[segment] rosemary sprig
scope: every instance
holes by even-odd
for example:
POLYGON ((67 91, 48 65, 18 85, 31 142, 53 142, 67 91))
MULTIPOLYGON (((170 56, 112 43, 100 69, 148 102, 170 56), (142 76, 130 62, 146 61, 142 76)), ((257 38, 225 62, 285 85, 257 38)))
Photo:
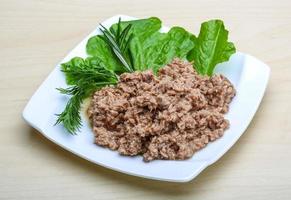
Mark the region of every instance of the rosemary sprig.
POLYGON ((128 36, 130 30, 132 26, 133 25, 129 24, 121 31, 121 18, 119 18, 119 20, 117 24, 117 32, 112 32, 105 27, 101 24, 99 25, 101 26, 100 31, 104 34, 104 38, 106 42, 110 47, 116 56, 119 60, 124 66, 128 72, 133 72, 134 70, 131 64, 128 60, 130 57, 128 50, 128 46, 131 39, 131 35, 128 36))

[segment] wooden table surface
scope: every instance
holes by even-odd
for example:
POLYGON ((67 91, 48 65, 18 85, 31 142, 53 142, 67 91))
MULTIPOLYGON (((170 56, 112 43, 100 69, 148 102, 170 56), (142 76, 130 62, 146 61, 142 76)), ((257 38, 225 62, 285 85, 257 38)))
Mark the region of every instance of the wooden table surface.
POLYGON ((254 0, 240 1, 227 0, 193 1, 147 0, 142 1, 121 0, 117 1, 109 0, 100 1, 94 0, 79 1, 71 0, 53 1, 27 0, 0 0, 0 7, 0 112, 0 199, 55 199, 120 199, 187 199, 191 200, 230 199, 291 199, 291 193, 291 4, 289 0, 254 0), (226 155, 199 175, 196 179, 188 183, 170 183, 147 180, 118 173, 90 163, 66 151, 47 140, 23 121, 21 114, 24 107, 33 93, 59 61, 84 37, 96 27, 100 21, 117 14, 124 14, 138 17, 159 16, 166 26, 181 25, 196 34, 202 21, 212 18, 222 18, 230 31, 230 38, 236 45, 239 51, 246 52, 266 62, 271 68, 271 75, 268 87, 261 105, 247 131, 226 155))

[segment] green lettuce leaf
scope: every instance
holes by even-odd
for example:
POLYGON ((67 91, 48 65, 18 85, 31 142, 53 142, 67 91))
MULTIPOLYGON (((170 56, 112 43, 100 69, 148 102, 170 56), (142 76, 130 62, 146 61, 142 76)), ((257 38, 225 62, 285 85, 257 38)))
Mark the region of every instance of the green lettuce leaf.
MULTIPOLYGON (((122 21, 121 24, 121 32, 127 25, 131 24, 132 26, 132 27, 129 32, 128 37, 132 34, 134 34, 135 37, 140 37, 140 40, 143 41, 147 39, 148 37, 157 32, 161 29, 162 23, 160 19, 155 17, 151 17, 149 18, 136 20, 128 21, 122 21)), ((115 33, 119 30, 118 29, 117 23, 111 26, 110 29, 111 32, 115 33)))
POLYGON ((215 66, 220 63, 227 61, 230 57, 236 50, 233 43, 228 42, 228 32, 224 26, 223 21, 219 20, 211 20, 206 22, 202 23, 199 35, 196 40, 194 48, 190 52, 187 57, 189 61, 194 61, 194 65, 197 71, 201 74, 211 76, 213 73, 215 66))
MULTIPOLYGON (((121 31, 130 23, 132 26, 130 33, 128 37, 132 37, 129 44, 129 51, 133 67, 136 70, 142 71, 144 70, 151 69, 155 72, 161 67, 169 63, 173 58, 178 57, 182 59, 186 59, 186 57, 189 52, 194 46, 194 40, 195 36, 188 32, 184 29, 180 27, 174 27, 167 33, 160 33, 161 23, 159 19, 155 17, 150 17, 152 18, 130 21, 125 21, 121 23, 121 31)), ((115 23, 110 29, 114 33, 118 32, 118 27, 115 23)))
MULTIPOLYGON (((163 36, 162 35, 159 31, 161 28, 161 20, 155 17, 150 18, 130 21, 122 21, 121 24, 120 31, 124 30, 124 29, 128 24, 132 25, 127 38, 126 37, 126 41, 130 37, 129 49, 129 53, 131 60, 133 68, 136 70, 142 71, 148 68, 148 60, 145 56, 145 52, 153 43, 157 43, 161 40, 163 36)), ((110 27, 111 32, 115 33, 118 31, 118 27, 116 23, 110 27)))
POLYGON ((152 41, 153 45, 152 45, 147 49, 145 50, 146 54, 145 56, 147 61, 147 66, 153 69, 154 72, 157 72, 160 68, 169 63, 175 58, 186 59, 187 55, 193 48, 195 44, 193 38, 195 38, 195 36, 188 32, 184 29, 180 27, 172 27, 168 33, 165 33, 160 36, 160 40, 155 45, 155 41, 152 41))

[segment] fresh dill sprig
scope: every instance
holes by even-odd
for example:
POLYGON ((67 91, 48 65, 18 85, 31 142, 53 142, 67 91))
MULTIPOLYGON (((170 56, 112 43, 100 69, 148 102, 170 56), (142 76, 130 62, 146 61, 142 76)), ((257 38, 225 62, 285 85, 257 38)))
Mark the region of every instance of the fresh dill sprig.
POLYGON ((83 101, 84 97, 84 91, 83 91, 79 88, 76 86, 72 86, 74 87, 66 88, 67 89, 61 88, 56 88, 63 94, 72 95, 65 108, 63 112, 59 114, 55 114, 59 117, 58 118, 55 124, 55 125, 61 123, 62 123, 69 133, 76 136, 76 132, 80 129, 81 125, 81 118, 80 113, 81 105, 83 101))
POLYGON ((101 66, 92 65, 94 66, 76 66, 71 68, 63 69, 61 70, 68 75, 73 76, 79 78, 75 85, 67 88, 56 88, 60 93, 71 96, 63 112, 59 114, 56 114, 58 118, 55 124, 62 123, 69 133, 76 136, 76 133, 82 126, 80 113, 81 105, 84 99, 91 95, 94 91, 108 85, 112 85, 117 83, 118 79, 116 73, 112 72, 101 66))
POLYGON ((133 25, 129 24, 122 30, 121 29, 121 18, 119 18, 119 20, 117 24, 117 31, 112 31, 112 32, 105 27, 101 24, 99 25, 101 26, 100 30, 104 35, 104 39, 105 41, 110 47, 116 56, 119 60, 124 66, 128 72, 133 72, 134 70, 130 61, 131 58, 130 53, 128 50, 128 46, 131 39, 132 34, 128 36, 130 30, 132 26, 133 25))
POLYGON ((86 64, 82 64, 72 67, 68 67, 64 65, 61 71, 65 73, 67 77, 74 77, 78 80, 77 82, 81 81, 84 82, 92 82, 108 81, 114 81, 118 79, 118 77, 114 72, 107 69, 100 63, 96 64, 91 64, 87 62, 86 64))

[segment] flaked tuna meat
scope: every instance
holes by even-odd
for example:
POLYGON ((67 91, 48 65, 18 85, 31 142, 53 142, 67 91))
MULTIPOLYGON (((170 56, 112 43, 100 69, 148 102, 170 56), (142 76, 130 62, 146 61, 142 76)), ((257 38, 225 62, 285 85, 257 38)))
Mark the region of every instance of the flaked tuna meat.
POLYGON ((187 159, 193 156, 195 152, 204 147, 210 142, 220 138, 229 126, 229 122, 222 116, 228 111, 229 105, 235 95, 235 91, 234 87, 227 78, 222 75, 213 75, 212 77, 202 76, 195 71, 191 63, 182 61, 175 58, 173 62, 160 69, 156 77, 151 71, 128 73, 121 74, 118 85, 105 87, 95 92, 92 98, 88 111, 89 118, 92 125, 96 144, 113 150, 117 150, 120 154, 129 156, 142 155, 145 161, 150 161, 156 159, 179 160, 187 159))

